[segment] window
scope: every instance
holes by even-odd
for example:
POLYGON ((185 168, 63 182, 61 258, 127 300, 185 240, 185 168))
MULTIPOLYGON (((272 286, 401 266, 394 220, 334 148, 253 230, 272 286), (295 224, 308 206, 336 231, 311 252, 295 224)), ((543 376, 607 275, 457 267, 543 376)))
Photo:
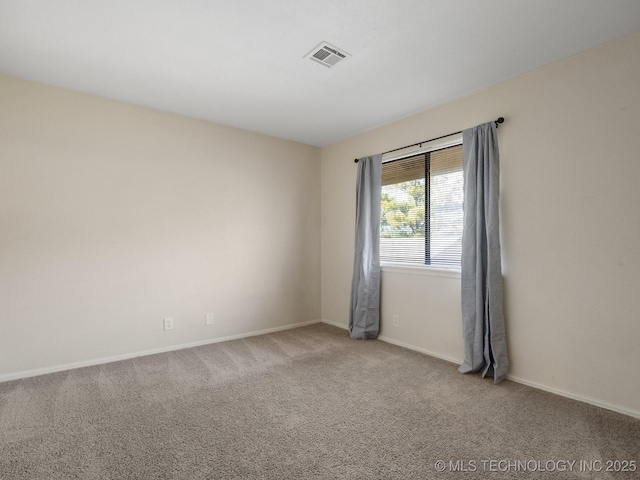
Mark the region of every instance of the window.
POLYGON ((462 144, 452 146, 384 162, 382 167, 380 261, 389 262, 452 268, 460 268, 461 262, 463 199, 462 144))

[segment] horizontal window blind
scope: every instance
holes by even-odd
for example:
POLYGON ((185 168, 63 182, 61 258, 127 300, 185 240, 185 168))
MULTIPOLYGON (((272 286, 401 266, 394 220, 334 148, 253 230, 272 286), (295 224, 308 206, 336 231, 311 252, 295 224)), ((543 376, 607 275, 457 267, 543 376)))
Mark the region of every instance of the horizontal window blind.
POLYGON ((380 260, 389 262, 450 267, 459 267, 461 254, 463 190, 462 159, 462 145, 458 145, 387 162, 382 164, 381 231, 380 260))

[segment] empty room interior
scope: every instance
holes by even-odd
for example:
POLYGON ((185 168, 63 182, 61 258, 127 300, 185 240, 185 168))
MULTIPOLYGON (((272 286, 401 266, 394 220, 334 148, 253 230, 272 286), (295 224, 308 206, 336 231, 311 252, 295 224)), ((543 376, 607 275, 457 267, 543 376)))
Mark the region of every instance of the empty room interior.
POLYGON ((633 0, 518 0, 188 1, 0 0, 0 475, 1 479, 102 478, 198 479, 293 478, 637 478, 640 451, 640 2, 633 0), (417 172, 387 178, 408 159, 421 162, 417 172), (441 228, 439 198, 458 212, 441 228), (458 158, 440 166, 438 151, 458 158), (472 174, 477 157, 485 173, 472 174))

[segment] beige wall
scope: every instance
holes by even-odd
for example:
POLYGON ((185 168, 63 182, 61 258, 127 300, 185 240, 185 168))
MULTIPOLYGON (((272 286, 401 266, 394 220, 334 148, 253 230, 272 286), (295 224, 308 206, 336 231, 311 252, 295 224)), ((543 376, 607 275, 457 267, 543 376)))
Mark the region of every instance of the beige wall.
MULTIPOLYGON (((451 102, 322 149, 321 215, 322 255, 322 317, 328 321, 347 326, 353 245, 356 157, 377 153, 455 131, 504 116, 507 121, 498 129, 502 161, 502 191, 501 206, 507 328, 512 378, 581 399, 640 416, 640 170, 640 34, 636 34, 451 102)), ((462 360, 459 296, 459 278, 422 276, 382 272, 382 336, 452 360, 462 360), (400 315, 400 328, 389 327, 392 314, 400 315)))
POLYGON ((320 151, 316 148, 63 90, 0 75, 0 377, 9 378, 25 372, 174 346, 316 320, 320 318, 320 206, 319 201, 320 151), (162 318, 174 317, 175 330, 163 332, 162 318), (205 312, 214 312, 217 324, 206 328, 204 323, 205 312))

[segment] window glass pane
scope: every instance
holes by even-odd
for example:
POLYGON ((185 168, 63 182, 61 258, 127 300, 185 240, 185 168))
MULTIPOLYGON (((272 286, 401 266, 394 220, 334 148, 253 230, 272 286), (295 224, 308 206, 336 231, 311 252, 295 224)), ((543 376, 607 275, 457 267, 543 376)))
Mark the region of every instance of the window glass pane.
POLYGON ((439 175, 431 175, 431 189, 432 193, 431 204, 431 239, 430 243, 431 249, 431 265, 460 265, 462 242, 462 186, 463 180, 462 171, 439 175))
POLYGON ((384 163, 382 169, 381 228, 381 261, 425 265, 455 267, 460 266, 462 230, 463 185, 462 162, 462 145, 455 146, 390 162, 384 163))
POLYGON ((424 264, 425 251, 425 180, 423 172, 423 178, 382 186, 381 215, 381 260, 385 261, 424 264))

